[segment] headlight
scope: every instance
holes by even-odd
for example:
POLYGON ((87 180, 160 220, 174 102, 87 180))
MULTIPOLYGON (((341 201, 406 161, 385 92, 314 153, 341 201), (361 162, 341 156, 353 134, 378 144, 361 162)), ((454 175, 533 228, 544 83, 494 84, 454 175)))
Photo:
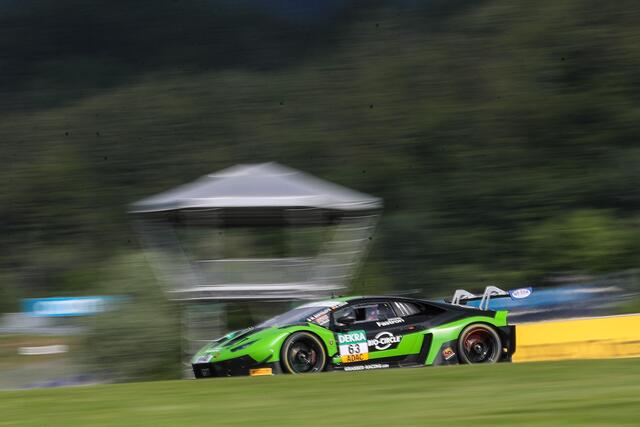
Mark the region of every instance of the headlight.
POLYGON ((195 364, 204 363, 209 363, 212 357, 212 355, 208 354, 210 355, 204 355, 197 357, 195 361, 194 362, 195 364))

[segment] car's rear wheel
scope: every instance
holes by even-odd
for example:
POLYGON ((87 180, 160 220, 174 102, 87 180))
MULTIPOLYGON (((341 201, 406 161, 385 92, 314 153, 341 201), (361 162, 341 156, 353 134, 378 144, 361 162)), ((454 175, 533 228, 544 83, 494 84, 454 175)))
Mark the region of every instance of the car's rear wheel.
POLYGON ((458 343, 459 358, 462 363, 472 364, 485 363, 495 363, 500 359, 502 347, 501 340, 496 330, 487 325, 481 324, 472 324, 464 329, 461 334, 458 343))
POLYGON ((296 332, 289 336, 283 344, 281 351, 281 362, 284 372, 296 374, 319 372, 324 369, 326 362, 326 354, 323 344, 317 336, 307 332, 296 332))

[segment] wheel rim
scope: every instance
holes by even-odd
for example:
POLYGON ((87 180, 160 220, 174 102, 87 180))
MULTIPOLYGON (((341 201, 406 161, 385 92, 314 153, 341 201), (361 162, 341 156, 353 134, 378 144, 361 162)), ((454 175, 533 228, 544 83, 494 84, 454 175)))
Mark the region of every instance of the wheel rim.
POLYGON ((488 331, 484 329, 473 329, 466 334, 463 341, 463 349, 466 357, 470 363, 484 363, 492 361, 497 351, 497 343, 495 337, 488 331))
POLYGON ((292 370, 297 373, 302 373, 313 372, 319 370, 321 361, 319 357, 319 350, 317 344, 311 340, 306 338, 300 338, 291 345, 287 353, 287 357, 292 370))

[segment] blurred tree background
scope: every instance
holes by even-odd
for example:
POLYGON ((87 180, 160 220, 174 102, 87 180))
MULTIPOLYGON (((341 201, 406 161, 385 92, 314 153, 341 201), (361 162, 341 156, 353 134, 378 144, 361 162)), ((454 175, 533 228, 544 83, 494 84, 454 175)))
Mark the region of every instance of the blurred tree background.
MULTIPOLYGON (((312 1, 192 0, 154 1, 0 0, 0 202, 0 311, 16 310, 18 297, 92 293, 110 288, 106 270, 135 256, 138 245, 126 213, 126 204, 233 164, 274 160, 385 199, 385 211, 370 255, 355 284, 358 292, 419 289, 426 295, 439 295, 459 286, 478 288, 489 282, 506 286, 543 282, 550 274, 615 272, 640 265, 640 239, 640 5, 637 1, 551 0, 312 1)), ((132 262, 126 270, 137 278, 143 268, 132 262)), ((137 289, 141 281, 133 278, 129 286, 137 289)))

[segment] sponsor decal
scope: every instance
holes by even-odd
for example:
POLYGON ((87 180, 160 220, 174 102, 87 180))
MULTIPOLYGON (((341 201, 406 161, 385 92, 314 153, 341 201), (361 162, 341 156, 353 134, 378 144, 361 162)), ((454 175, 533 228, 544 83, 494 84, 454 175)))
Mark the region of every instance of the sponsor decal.
POLYGON ((23 312, 28 315, 34 317, 62 317, 85 316, 95 315, 107 311, 114 309, 117 303, 124 299, 122 297, 104 296, 94 296, 90 297, 58 297, 31 299, 22 299, 23 312))
POLYGON ((258 368, 254 369, 250 369, 250 373, 249 371, 250 376, 266 376, 271 375, 273 374, 272 369, 273 368, 258 368))
POLYGON ((307 319, 307 321, 318 324, 318 325, 323 326, 329 324, 330 319, 328 313, 324 313, 322 314, 316 315, 311 317, 307 319))
POLYGON ((19 347, 17 352, 21 355, 44 355, 65 353, 69 350, 67 345, 49 345, 47 346, 23 347, 19 347))
POLYGON ((338 341, 340 345, 351 343, 355 343, 366 342, 366 335, 363 329, 362 330, 354 331, 346 333, 338 334, 338 341))
POLYGON ((312 322, 321 317, 328 314, 330 312, 330 308, 326 308, 306 318, 307 321, 312 322))
POLYGON ((204 368, 200 370, 202 377, 207 377, 211 375, 210 370, 209 368, 204 368))
POLYGON ((508 292, 512 300, 513 299, 523 299, 528 297, 532 294, 533 290, 531 286, 527 288, 521 288, 513 290, 509 290, 508 292))
POLYGON ((337 334, 339 347, 340 359, 342 363, 350 363, 368 360, 368 344, 364 330, 358 330, 345 333, 337 334))
POLYGON ((400 335, 393 335, 392 332, 384 331, 377 334, 374 339, 368 340, 368 346, 373 347, 377 350, 385 350, 391 347, 395 343, 399 343, 403 337, 400 335))
POLYGON ((362 353, 360 354, 355 354, 341 355, 341 359, 340 359, 342 363, 352 363, 356 362, 367 361, 368 359, 368 353, 362 353))
POLYGON ((329 314, 335 309, 346 305, 346 302, 324 301, 313 303, 309 303, 300 307, 326 307, 326 308, 306 318, 306 321, 315 323, 325 327, 329 323, 330 319, 329 314), (332 305, 326 305, 330 303, 332 305))
POLYGON ((298 308, 319 307, 326 307, 330 309, 334 309, 338 307, 340 307, 347 304, 346 302, 341 301, 327 300, 323 300, 325 301, 320 301, 312 302, 302 305, 298 308))
POLYGON ((442 354, 445 360, 449 360, 455 356, 455 353, 451 347, 446 347, 442 352, 442 354))
POLYGON ((345 366, 344 369, 346 371, 358 371, 376 369, 384 369, 389 368, 389 364, 386 364, 377 363, 373 364, 359 365, 349 366, 345 366))
POLYGON ((395 317, 397 318, 391 318, 384 321, 376 322, 376 323, 379 327, 383 327, 406 322, 402 318, 398 317, 395 317))

